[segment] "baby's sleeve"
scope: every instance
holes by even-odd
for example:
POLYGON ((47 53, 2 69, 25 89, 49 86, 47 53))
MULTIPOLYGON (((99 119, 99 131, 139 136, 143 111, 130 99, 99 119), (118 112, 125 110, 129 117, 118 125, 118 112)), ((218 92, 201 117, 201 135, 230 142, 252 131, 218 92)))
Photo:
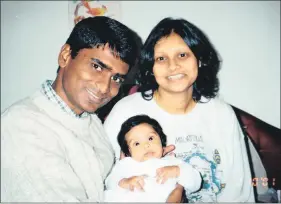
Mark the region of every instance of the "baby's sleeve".
POLYGON ((202 178, 199 172, 189 164, 181 160, 180 164, 178 165, 180 169, 180 174, 178 178, 178 183, 184 187, 187 193, 191 193, 197 191, 201 187, 202 179, 202 178))
POLYGON ((119 161, 116 161, 116 163, 113 167, 112 170, 108 176, 105 181, 105 185, 107 190, 112 190, 118 188, 119 188, 119 181, 129 174, 128 171, 130 168, 130 163, 127 159, 123 159, 119 161))

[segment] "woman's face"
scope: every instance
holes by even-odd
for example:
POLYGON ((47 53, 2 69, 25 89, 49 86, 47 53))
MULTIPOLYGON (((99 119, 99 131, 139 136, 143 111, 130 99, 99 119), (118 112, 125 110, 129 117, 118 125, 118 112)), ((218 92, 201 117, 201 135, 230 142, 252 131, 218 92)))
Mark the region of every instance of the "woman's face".
POLYGON ((154 48, 154 61, 153 72, 156 80, 159 86, 159 91, 163 91, 173 93, 177 93, 186 92, 192 85, 195 81, 197 77, 198 73, 198 67, 197 60, 193 53, 184 41, 178 34, 173 33, 167 37, 161 38, 156 44, 154 48))

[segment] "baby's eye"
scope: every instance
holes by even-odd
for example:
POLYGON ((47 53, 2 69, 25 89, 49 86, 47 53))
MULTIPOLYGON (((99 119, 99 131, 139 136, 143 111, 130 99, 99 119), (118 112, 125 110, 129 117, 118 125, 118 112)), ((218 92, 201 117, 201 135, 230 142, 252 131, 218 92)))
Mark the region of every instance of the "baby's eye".
POLYGON ((98 72, 102 71, 102 68, 97 64, 92 64, 93 68, 98 71, 100 71, 98 72))
POLYGON ((149 141, 152 141, 154 139, 152 135, 150 138, 149 136, 149 141))
POLYGON ((139 142, 137 142, 136 141, 135 146, 139 146, 139 142))
POLYGON ((187 54, 185 53, 181 53, 179 56, 182 58, 187 56, 187 54))

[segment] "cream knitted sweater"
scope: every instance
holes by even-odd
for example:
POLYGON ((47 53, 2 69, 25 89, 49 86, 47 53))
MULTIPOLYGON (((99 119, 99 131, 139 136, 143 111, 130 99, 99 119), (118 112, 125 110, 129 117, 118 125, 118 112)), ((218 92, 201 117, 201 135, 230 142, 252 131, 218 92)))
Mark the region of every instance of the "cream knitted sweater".
POLYGON ((75 118, 62 111, 57 105, 50 101, 40 92, 36 92, 33 96, 27 98, 13 105, 1 114, 1 192, 2 202, 10 202, 14 201, 27 202, 52 202, 87 201, 96 202, 103 201, 104 180, 111 168, 113 163, 113 151, 102 125, 97 116, 93 114, 85 118, 75 118))

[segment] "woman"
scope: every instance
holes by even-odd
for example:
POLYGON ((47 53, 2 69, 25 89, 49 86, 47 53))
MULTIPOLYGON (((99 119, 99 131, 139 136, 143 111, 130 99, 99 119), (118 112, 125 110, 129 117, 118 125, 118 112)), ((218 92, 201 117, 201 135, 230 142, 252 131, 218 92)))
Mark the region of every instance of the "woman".
POLYGON ((254 195, 251 183, 251 174, 244 141, 244 137, 234 112, 230 106, 216 97, 219 89, 217 74, 219 69, 220 62, 216 51, 208 39, 201 30, 186 20, 166 18, 157 24, 148 37, 145 43, 141 55, 139 76, 138 74, 139 92, 124 98, 116 104, 106 119, 104 126, 115 150, 116 156, 120 155, 120 149, 117 142, 117 135, 123 122, 130 117, 139 114, 146 114, 155 119, 160 123, 167 137, 167 145, 174 144, 176 156, 191 164, 200 172, 203 179, 203 184, 200 191, 187 195, 189 202, 254 202, 254 195))

